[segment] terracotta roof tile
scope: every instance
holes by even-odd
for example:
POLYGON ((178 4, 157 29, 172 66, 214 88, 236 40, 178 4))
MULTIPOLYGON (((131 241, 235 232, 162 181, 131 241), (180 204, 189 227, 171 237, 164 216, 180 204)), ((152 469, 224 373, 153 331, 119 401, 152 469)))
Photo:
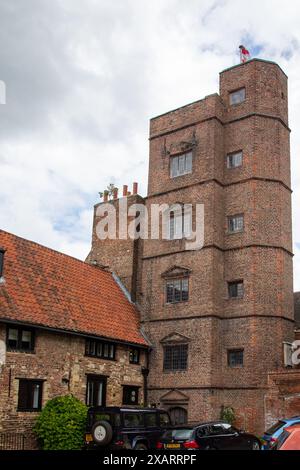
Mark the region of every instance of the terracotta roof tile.
POLYGON ((4 262, 4 283, 0 285, 0 319, 28 323, 58 329, 104 337, 144 345, 148 345, 140 332, 139 314, 135 306, 130 303, 110 273, 96 267, 91 266, 77 259, 0 230, 0 246, 6 250, 4 262))

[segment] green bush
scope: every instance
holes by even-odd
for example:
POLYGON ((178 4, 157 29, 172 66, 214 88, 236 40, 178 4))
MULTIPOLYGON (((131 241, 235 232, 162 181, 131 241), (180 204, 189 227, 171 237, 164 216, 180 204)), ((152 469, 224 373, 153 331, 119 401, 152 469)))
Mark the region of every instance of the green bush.
POLYGON ((87 412, 87 407, 76 398, 70 395, 55 398, 49 401, 41 412, 34 426, 34 430, 39 440, 41 447, 45 450, 72 450, 81 449, 84 442, 83 440, 85 428, 87 412))
POLYGON ((232 407, 228 407, 222 406, 220 418, 229 424, 233 425, 235 420, 235 413, 233 408, 232 407))

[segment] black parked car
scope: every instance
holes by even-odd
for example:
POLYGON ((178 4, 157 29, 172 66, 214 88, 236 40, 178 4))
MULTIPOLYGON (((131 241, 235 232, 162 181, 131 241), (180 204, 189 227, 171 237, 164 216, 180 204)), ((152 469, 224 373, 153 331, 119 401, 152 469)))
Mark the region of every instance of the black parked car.
POLYGON ((126 449, 145 450, 155 448, 157 442, 165 431, 171 426, 170 418, 167 412, 163 410, 151 408, 103 407, 93 407, 88 410, 87 426, 85 437, 86 449, 102 448, 114 450, 121 449, 126 449))
POLYGON ((195 426, 183 425, 174 427, 166 431, 160 440, 157 444, 157 449, 184 450, 184 449, 207 450, 260 450, 261 446, 259 439, 255 436, 239 430, 224 422, 210 422, 194 425, 195 426))

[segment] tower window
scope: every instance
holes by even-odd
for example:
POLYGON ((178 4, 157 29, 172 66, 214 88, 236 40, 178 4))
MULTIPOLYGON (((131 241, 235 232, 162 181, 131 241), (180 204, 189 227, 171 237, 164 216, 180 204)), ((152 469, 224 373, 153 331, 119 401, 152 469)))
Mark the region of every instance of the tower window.
POLYGON ((237 215, 236 215, 228 217, 228 232, 230 233, 234 233, 243 231, 244 227, 244 216, 241 214, 237 215))
POLYGON ((244 360, 244 350, 242 349, 235 349, 233 350, 228 350, 227 352, 227 356, 228 366, 230 367, 234 367, 243 366, 244 360))
POLYGON ((192 212, 191 208, 184 206, 180 205, 176 205, 178 206, 169 212, 169 240, 181 239, 191 236, 192 230, 192 212))
POLYGON ((165 371, 187 370, 188 348, 188 344, 181 344, 179 345, 170 345, 164 346, 164 363, 163 367, 165 371))
POLYGON ((170 162, 170 177, 172 178, 190 173, 192 172, 192 152, 187 152, 189 153, 185 153, 178 156, 171 157, 170 162))
POLYGON ((180 302, 187 301, 189 296, 189 290, 188 281, 187 277, 182 279, 178 279, 170 280, 166 282, 166 302, 169 303, 175 303, 180 302))
POLYGON ((239 281, 228 282, 228 296, 233 299, 236 298, 243 298, 244 293, 244 289, 243 280, 239 280, 239 281))
POLYGON ((230 105, 235 105, 245 101, 246 97, 246 93, 245 88, 241 88, 239 89, 234 91, 229 94, 230 105))
POLYGON ((240 151, 238 152, 232 153, 227 155, 227 168, 230 169, 236 168, 242 166, 243 155, 242 151, 240 151))

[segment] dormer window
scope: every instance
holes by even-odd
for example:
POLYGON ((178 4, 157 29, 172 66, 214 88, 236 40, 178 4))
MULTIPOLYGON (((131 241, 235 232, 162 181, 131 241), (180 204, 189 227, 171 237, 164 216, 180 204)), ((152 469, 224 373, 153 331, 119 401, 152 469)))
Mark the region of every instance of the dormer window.
POLYGON ((191 173, 192 171, 192 153, 190 150, 189 152, 176 156, 171 157, 170 160, 170 177, 172 178, 180 176, 191 173))
POLYGON ((230 105, 235 105, 243 102, 246 98, 246 92, 245 88, 241 88, 239 89, 234 91, 229 94, 229 99, 230 105))

